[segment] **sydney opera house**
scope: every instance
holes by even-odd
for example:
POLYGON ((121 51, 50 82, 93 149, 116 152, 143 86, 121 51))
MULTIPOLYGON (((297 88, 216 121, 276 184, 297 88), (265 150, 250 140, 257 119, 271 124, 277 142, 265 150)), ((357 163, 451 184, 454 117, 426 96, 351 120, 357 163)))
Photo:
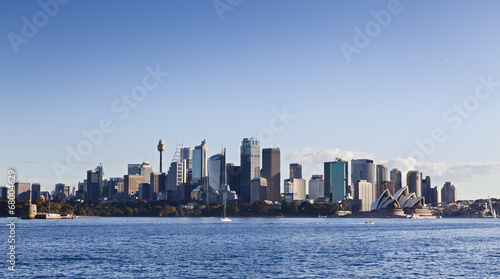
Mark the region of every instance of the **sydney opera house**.
POLYGON ((408 185, 399 190, 392 196, 388 188, 386 189, 377 200, 372 203, 371 208, 371 213, 380 217, 402 217, 410 215, 415 217, 424 218, 434 218, 428 209, 423 207, 425 202, 423 197, 417 197, 415 193, 409 193, 408 185))

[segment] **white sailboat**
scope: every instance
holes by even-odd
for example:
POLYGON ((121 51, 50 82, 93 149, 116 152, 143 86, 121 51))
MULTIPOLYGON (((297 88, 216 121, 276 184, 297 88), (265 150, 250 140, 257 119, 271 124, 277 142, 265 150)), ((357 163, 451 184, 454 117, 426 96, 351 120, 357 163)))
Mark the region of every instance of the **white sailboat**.
POLYGON ((221 219, 222 222, 229 222, 233 221, 231 219, 227 217, 226 209, 227 205, 227 202, 224 203, 223 213, 221 219))

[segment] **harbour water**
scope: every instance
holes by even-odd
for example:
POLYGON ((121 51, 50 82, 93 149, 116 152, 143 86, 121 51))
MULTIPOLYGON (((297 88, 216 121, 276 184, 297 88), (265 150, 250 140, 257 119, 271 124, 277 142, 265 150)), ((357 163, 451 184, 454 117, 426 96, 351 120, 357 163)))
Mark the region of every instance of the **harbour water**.
MULTIPOLYGON (((81 218, 70 220, 18 220, 16 228, 16 251, 18 258, 15 272, 7 271, 7 255, 3 252, 0 277, 37 278, 275 278, 495 278, 500 278, 500 221, 488 218, 478 219, 373 219, 305 218, 232 218, 232 222, 221 222, 220 218, 81 218), (364 224, 373 220, 375 224, 364 224)), ((7 252, 8 226, 1 225, 0 236, 4 241, 3 250, 7 252)))

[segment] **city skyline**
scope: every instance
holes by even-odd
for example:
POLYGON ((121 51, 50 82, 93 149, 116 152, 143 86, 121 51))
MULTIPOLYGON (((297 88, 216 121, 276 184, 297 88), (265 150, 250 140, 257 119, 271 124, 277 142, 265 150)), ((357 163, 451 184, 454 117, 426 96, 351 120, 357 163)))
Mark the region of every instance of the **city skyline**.
MULTIPOLYGON (((0 113, 10 129, 2 141, 0 169, 17 168, 20 181, 38 182, 45 190, 60 182, 73 186, 91 169, 102 163, 108 174, 124 175, 128 163, 141 163, 145 158, 158 170, 157 138, 165 139, 163 171, 167 169, 178 143, 193 147, 207 137, 210 156, 222 145, 227 148, 227 162, 239 163, 239 145, 242 138, 255 136, 261 140, 261 148, 281 147, 281 180, 287 178, 289 163, 302 163, 304 180, 322 172, 323 163, 341 157, 348 159, 371 159, 390 168, 398 167, 403 172, 418 170, 431 177, 433 186, 452 180, 459 189, 459 199, 484 198, 484 195, 500 196, 500 152, 495 144, 500 131, 492 128, 500 115, 496 109, 500 103, 498 38, 492 35, 490 27, 500 25, 500 19, 495 15, 500 3, 489 1, 479 5, 467 2, 424 3, 411 1, 363 1, 355 2, 246 1, 221 15, 210 2, 196 4, 179 1, 140 3, 124 2, 120 5, 102 3, 97 10, 91 3, 75 1, 48 8, 34 1, 6 1, 0 14, 4 24, 0 25, 3 80, 0 86, 5 107, 0 113), (66 169, 66 158, 79 147, 88 150, 66 169), (34 14, 47 13, 47 22, 41 24, 34 14), (63 166, 57 174, 57 163, 63 166)), ((5 174, 0 180, 1 186, 8 182, 5 174)))
MULTIPOLYGON (((286 200, 305 200, 309 196, 310 190, 306 180, 302 178, 302 163, 290 163, 289 178, 283 180, 283 186, 280 181, 281 172, 279 148, 261 148, 257 138, 243 138, 241 149, 240 166, 236 166, 239 170, 235 172, 229 168, 236 167, 233 162, 226 163, 226 148, 222 148, 216 155, 209 156, 207 139, 202 140, 201 145, 193 147, 178 146, 168 172, 154 172, 153 166, 146 161, 141 164, 129 163, 127 173, 119 176, 104 176, 102 162, 95 169, 87 170, 86 180, 78 181, 77 186, 67 186, 63 183, 58 182, 52 192, 56 194, 64 192, 57 188, 61 185, 66 187, 69 193, 71 187, 85 192, 85 200, 96 201, 106 196, 110 198, 117 189, 112 190, 111 185, 117 186, 114 179, 121 179, 124 183, 125 197, 134 195, 141 200, 150 200, 163 199, 175 193, 183 192, 187 195, 198 186, 205 192, 211 192, 220 190, 227 191, 233 190, 243 202, 261 200, 280 201, 282 197, 286 200), (195 172, 189 165, 200 164, 199 169, 200 173, 206 173, 197 178, 192 178, 195 172), (263 181, 265 189, 260 190, 254 189, 254 180, 263 181), (231 184, 230 174, 244 177, 231 184), (161 186, 159 175, 166 177, 161 186), (146 191, 141 191, 142 183, 145 183, 146 191), (159 190, 167 186, 169 191, 163 191, 159 190), (294 187, 304 187, 300 191, 294 187), (85 185, 86 191, 79 185, 85 185), (110 186, 103 186, 110 181, 110 186), (184 187, 191 187, 187 192, 184 187), (255 193, 263 191, 264 195, 255 193), (262 168, 257 167, 262 164, 262 168), (195 186, 186 186, 191 184, 195 186)), ((394 187, 401 181, 393 173, 401 171, 396 167, 389 171, 385 165, 375 165, 371 159, 350 159, 352 171, 349 170, 349 161, 344 158, 336 158, 335 162, 324 162, 324 174, 313 174, 309 183, 317 177, 326 178, 321 198, 328 202, 338 203, 350 197, 356 200, 359 196, 354 189, 360 190, 357 184, 362 183, 366 189, 370 189, 370 199, 376 200, 388 186, 390 194, 394 194, 402 186, 394 187), (365 185, 368 181, 369 186, 365 185)), ((431 191, 434 187, 437 191, 445 191, 446 186, 454 183, 447 180, 442 188, 438 185, 432 187, 429 175, 424 179, 423 172, 415 170, 406 173, 407 179, 406 187, 418 197, 423 197, 427 201, 432 202, 436 200, 431 191)), ((26 185, 31 185, 38 187, 34 191, 39 193, 43 189, 38 182, 25 182, 26 185)), ((159 148, 159 163, 160 169, 163 149, 159 148)), ((210 201, 215 202, 214 198, 205 197, 210 201)), ((453 199, 457 200, 456 191, 453 199)))

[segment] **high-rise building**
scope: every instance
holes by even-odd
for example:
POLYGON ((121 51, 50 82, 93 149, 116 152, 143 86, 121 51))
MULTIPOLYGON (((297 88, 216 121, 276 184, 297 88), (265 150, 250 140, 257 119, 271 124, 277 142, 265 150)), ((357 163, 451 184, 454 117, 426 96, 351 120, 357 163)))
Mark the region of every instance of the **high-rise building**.
POLYGON ((181 153, 181 159, 186 160, 192 160, 193 158, 193 149, 188 147, 183 147, 181 153))
POLYGON ((453 203, 457 201, 457 190, 456 188, 452 182, 445 182, 445 183, 441 190, 441 201, 444 202, 453 203))
POLYGON ((33 202, 38 198, 41 196, 41 187, 40 183, 33 183, 31 186, 31 198, 33 202))
POLYGON ((338 159, 333 162, 324 162, 324 191, 325 201, 337 203, 342 201, 346 198, 348 183, 348 163, 346 160, 338 159))
POLYGON ((128 164, 128 174, 131 175, 142 175, 144 180, 142 181, 145 183, 150 183, 150 175, 153 171, 153 170, 152 166, 146 161, 141 164, 128 164))
POLYGON ((56 199, 62 199, 67 198, 70 194, 70 186, 67 186, 63 183, 57 183, 55 186, 54 194, 56 199))
POLYGON ((185 148, 182 148, 181 153, 181 159, 186 162, 185 163, 186 167, 185 165, 187 171, 191 170, 192 172, 193 162, 193 149, 188 147, 185 148))
POLYGON ((422 184, 421 186, 422 181, 421 176, 421 172, 417 171, 409 171, 407 174, 407 185, 410 193, 414 193, 418 197, 422 197, 422 184))
POLYGON ((238 195, 242 201, 246 202, 250 202, 250 184, 252 179, 260 176, 260 148, 258 138, 244 138, 240 150, 240 163, 241 167, 240 186, 240 192, 238 195))
POLYGON ((14 183, 15 193, 15 199, 18 200, 26 200, 30 199, 30 195, 31 189, 30 191, 31 183, 25 182, 16 182, 14 183))
POLYGON ((382 183, 383 182, 388 180, 387 177, 387 173, 388 171, 387 166, 383 165, 376 165, 376 176, 377 192, 375 196, 377 198, 382 194, 383 190, 381 185, 382 183))
MULTIPOLYGON (((109 198, 113 197, 116 193, 125 191, 124 190, 124 181, 123 177, 112 177, 107 180, 106 186, 106 190, 107 191, 103 192, 103 196, 109 197, 109 198)), ((79 187, 78 187, 79 189, 81 188, 79 187)))
POLYGON ((430 176, 426 176, 426 178, 421 180, 421 187, 422 195, 424 198, 425 203, 430 203, 432 200, 431 181, 430 176))
POLYGON ((211 156, 208 161, 208 180, 209 182, 205 190, 218 191, 221 187, 221 186, 226 184, 226 150, 224 147, 220 152, 215 155, 211 156))
POLYGON ((354 192, 354 211, 360 211, 362 212, 367 211, 371 211, 371 205, 374 200, 375 200, 373 196, 373 187, 372 183, 365 180, 359 180, 353 185, 355 185, 354 192))
POLYGON ((150 175, 153 171, 153 167, 147 162, 143 162, 141 166, 141 167, 143 170, 143 176, 144 178, 143 183, 150 183, 150 175))
POLYGON ((102 198, 102 193, 104 185, 104 171, 101 163, 96 169, 87 171, 87 191, 85 197, 87 201, 95 202, 102 198))
POLYGON ((252 179, 250 187, 250 203, 253 203, 258 201, 262 201, 266 200, 267 196, 267 181, 265 178, 261 177, 257 177, 252 179))
POLYGON ((390 175, 390 180, 395 182, 395 190, 396 192, 402 188, 402 176, 401 171, 397 168, 395 168, 391 170, 390 175))
POLYGON ((186 170, 182 160, 178 159, 180 160, 173 160, 171 163, 167 176, 167 193, 173 194, 172 193, 177 193, 177 187, 182 184, 185 183, 185 176, 186 170))
POLYGON ((149 183, 140 183, 139 185, 138 198, 139 200, 150 201, 151 199, 151 187, 149 183))
MULTIPOLYGON (((395 186, 395 182, 393 181, 382 181, 380 184, 380 189, 381 191, 379 196, 386 190, 384 189, 389 189, 389 190, 392 196, 393 195, 397 192, 395 191, 397 191, 395 186)), ((377 182, 378 184, 378 181, 377 182)))
POLYGON ((144 173, 143 169, 141 168, 141 164, 128 164, 128 170, 127 174, 132 175, 143 175, 144 173))
POLYGON ((55 184, 55 193, 56 195, 64 192, 64 190, 65 184, 63 183, 59 183, 55 184))
POLYGON ((9 188, 5 185, 0 187, 0 200, 4 200, 8 199, 8 190, 9 188))
POLYGON ((437 204, 441 202, 441 191, 439 187, 440 186, 436 186, 432 189, 431 202, 430 200, 429 204, 437 204))
POLYGON ((375 200, 377 190, 376 189, 376 167, 372 160, 366 159, 352 159, 351 162, 351 183, 354 189, 357 189, 356 183, 361 180, 365 180, 371 184, 373 188, 371 197, 375 200))
POLYGON ((289 177, 290 179, 295 178, 301 179, 302 177, 302 165, 299 163, 291 163, 290 166, 290 170, 289 177))
POLYGON ((152 200, 156 200, 160 195, 160 193, 166 193, 167 181, 167 173, 153 172, 150 175, 150 189, 151 191, 150 195, 152 200))
POLYGON ((236 195, 240 195, 240 180, 241 168, 240 166, 236 166, 232 163, 228 163, 226 164, 227 178, 227 183, 230 187, 230 190, 235 191, 236 195))
POLYGON ((192 184, 203 184, 203 178, 208 177, 208 166, 207 168, 208 160, 208 147, 206 143, 206 139, 201 142, 200 146, 195 146, 192 155, 192 184))
POLYGON ((323 198, 324 198, 324 191, 325 189, 324 184, 324 180, 323 175, 312 175, 311 179, 309 181, 309 199, 316 200, 323 198))
POLYGON ((125 196, 133 196, 137 194, 138 194, 140 184, 143 183, 143 176, 141 175, 125 175, 124 178, 124 190, 125 196))
POLYGON ((281 197, 280 183, 281 179, 280 166, 280 148, 267 148, 262 150, 262 171, 261 176, 267 180, 267 200, 274 202, 281 202, 282 198, 281 197))
MULTIPOLYGON (((306 200, 306 182, 304 179, 292 178, 290 179, 286 179, 284 182, 285 197, 289 196, 291 200, 306 200)), ((290 199, 286 198, 287 202, 290 199)))

